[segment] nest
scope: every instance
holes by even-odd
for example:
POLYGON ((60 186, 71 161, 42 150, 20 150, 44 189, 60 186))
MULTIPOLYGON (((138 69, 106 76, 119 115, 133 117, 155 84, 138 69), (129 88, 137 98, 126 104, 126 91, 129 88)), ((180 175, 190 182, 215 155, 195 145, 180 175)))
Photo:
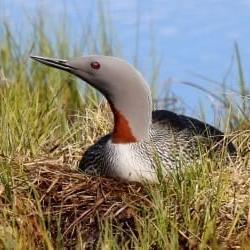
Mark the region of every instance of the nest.
POLYGON ((104 178, 87 176, 82 173, 72 170, 64 166, 45 163, 47 164, 36 164, 28 166, 26 170, 28 178, 32 180, 32 183, 35 188, 36 195, 38 194, 40 204, 46 218, 53 239, 58 238, 58 228, 62 229, 60 234, 65 245, 69 247, 75 245, 79 236, 87 243, 84 247, 92 249, 98 242, 101 236, 102 229, 107 219, 114 228, 119 227, 119 232, 124 232, 120 240, 127 240, 126 236, 131 235, 131 230, 135 236, 136 234, 135 220, 139 212, 141 207, 148 203, 147 195, 141 185, 136 183, 129 184, 119 182, 115 180, 104 178))
MULTIPOLYGON (((17 161, 11 163, 12 178, 13 186, 12 190, 14 198, 8 200, 8 190, 0 189, 0 211, 6 206, 9 212, 7 221, 13 219, 13 210, 15 214, 15 226, 18 232, 27 231, 27 241, 30 234, 35 243, 33 248, 44 246, 44 232, 48 233, 49 239, 55 247, 61 246, 72 249, 81 244, 81 249, 97 249, 109 237, 104 235, 108 228, 120 246, 125 246, 130 249, 141 239, 140 231, 145 229, 139 223, 144 220, 151 225, 157 214, 157 206, 160 204, 167 208, 165 215, 177 222, 179 237, 179 245, 185 248, 195 244, 193 234, 189 234, 188 229, 182 227, 183 217, 181 208, 182 204, 178 199, 174 185, 177 183, 167 178, 163 186, 169 190, 168 195, 164 194, 164 188, 158 192, 158 184, 152 191, 150 186, 143 186, 138 183, 124 183, 111 179, 93 176, 88 176, 78 171, 70 169, 70 160, 60 164, 61 160, 47 160, 32 162, 22 161, 18 163, 17 161), (160 203, 154 203, 153 197, 163 193, 158 198, 160 203), (13 199, 16 205, 13 209, 13 199)), ((241 246, 242 232, 246 231, 246 235, 250 235, 250 210, 247 202, 249 194, 250 177, 246 167, 242 168, 225 169, 225 180, 231 180, 221 205, 216 219, 217 233, 216 238, 226 246, 241 246), (234 219, 237 224, 228 239, 228 233, 231 229, 234 219), (237 212, 239 217, 235 219, 237 212)), ((206 198, 201 192, 201 198, 190 203, 190 214, 202 220, 207 202, 202 200, 206 198)), ((209 177, 214 180, 221 175, 221 169, 215 168, 209 177)), ((153 237, 151 249, 163 249, 155 245, 153 237)), ((202 232, 197 232, 197 239, 195 245, 199 246, 199 238, 202 232)), ((208 186, 208 195, 213 187, 208 186)), ((154 230, 150 227, 144 230, 154 230)), ((4 223, 1 227, 7 227, 4 223)), ((11 234, 14 231, 10 229, 11 234)))

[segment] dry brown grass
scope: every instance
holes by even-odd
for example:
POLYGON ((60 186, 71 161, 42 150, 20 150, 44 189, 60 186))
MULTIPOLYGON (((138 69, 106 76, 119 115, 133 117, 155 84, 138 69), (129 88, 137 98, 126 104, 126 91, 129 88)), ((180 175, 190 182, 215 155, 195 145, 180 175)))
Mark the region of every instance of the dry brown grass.
MULTIPOLYGON (((162 203, 166 198, 172 201, 165 205, 172 207, 166 215, 177 222, 172 225, 177 231, 179 246, 183 248, 195 249, 199 247, 211 248, 215 247, 215 241, 205 241, 201 231, 191 232, 189 227, 182 225, 184 219, 182 206, 179 202, 174 181, 169 176, 164 184, 153 186, 143 186, 135 183, 129 184, 119 182, 115 180, 98 177, 91 177, 70 168, 71 163, 79 158, 79 154, 71 154, 72 158, 68 156, 63 159, 39 160, 20 163, 16 160, 10 163, 12 175, 11 180, 12 186, 11 190, 5 190, 2 184, 0 188, 0 203, 1 211, 0 215, 5 223, 1 223, 0 232, 1 239, 7 239, 15 241, 15 245, 22 249, 40 248, 81 247, 88 249, 104 246, 105 240, 104 232, 107 225, 111 226, 111 234, 115 237, 117 245, 141 248, 139 242, 144 240, 140 232, 144 230, 152 230, 146 222, 155 217, 158 206, 153 193, 164 192, 164 188, 171 190, 168 197, 163 197, 162 203), (6 218, 10 219, 6 225, 6 218)), ((241 157, 241 165, 231 167, 215 168, 206 176, 216 181, 219 177, 225 189, 222 197, 218 208, 214 230, 216 241, 216 248, 221 247, 233 249, 247 247, 250 243, 250 214, 249 205, 250 175, 248 163, 241 157)), ((200 193, 197 200, 192 201, 192 207, 187 207, 193 220, 202 222, 202 218, 206 212, 206 195, 200 193)), ((152 240, 150 247, 154 249, 162 249, 152 240)), ((211 187, 206 186, 202 192, 210 191, 211 187)), ((202 178, 195 180, 202 183, 202 178)), ((2 157, 2 161, 6 161, 6 158, 2 157)), ((66 154, 64 149, 61 155, 66 154)))

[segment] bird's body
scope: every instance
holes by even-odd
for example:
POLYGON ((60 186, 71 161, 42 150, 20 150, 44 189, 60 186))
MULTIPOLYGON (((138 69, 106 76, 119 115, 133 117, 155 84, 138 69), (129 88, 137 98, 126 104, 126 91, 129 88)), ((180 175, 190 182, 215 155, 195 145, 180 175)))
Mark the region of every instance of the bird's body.
MULTIPOLYGON (((114 57, 100 56, 88 56, 69 61, 39 57, 31 57, 34 59, 50 66, 65 70, 81 78, 104 94, 108 101, 114 116, 114 127, 112 132, 98 140, 95 144, 88 148, 83 157, 80 163, 80 168, 87 173, 103 176, 107 176, 129 181, 140 181, 147 180, 153 182, 157 182, 159 173, 164 176, 171 170, 178 167, 182 164, 191 164, 196 161, 202 152, 214 150, 221 150, 225 142, 223 133, 212 126, 190 117, 163 110, 152 111, 152 103, 150 90, 142 76, 135 68, 124 61, 114 57)), ((234 153, 235 149, 232 143, 228 143, 226 146, 229 153, 234 153)))
MULTIPOLYGON (((224 136, 222 132, 210 125, 202 122, 193 118, 182 115, 177 115, 176 113, 164 110, 158 110, 152 112, 152 124, 149 132, 150 136, 148 140, 144 140, 137 143, 117 144, 112 143, 112 133, 106 135, 101 138, 94 144, 87 149, 79 165, 82 170, 91 175, 108 176, 128 181, 136 181, 144 179, 154 183, 158 178, 157 174, 167 175, 168 171, 179 168, 182 165, 186 165, 195 163, 202 153, 206 153, 209 151, 214 152, 217 150, 222 150, 224 136)), ((234 153, 235 149, 232 143, 227 144, 229 153, 234 153)))

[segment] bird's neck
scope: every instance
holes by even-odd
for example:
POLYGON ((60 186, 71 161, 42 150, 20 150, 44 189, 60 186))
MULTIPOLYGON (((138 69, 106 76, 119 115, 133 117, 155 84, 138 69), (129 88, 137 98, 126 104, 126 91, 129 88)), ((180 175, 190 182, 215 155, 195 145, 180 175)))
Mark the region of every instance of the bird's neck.
POLYGON ((114 116, 114 126, 112 136, 112 143, 120 144, 133 143, 139 142, 145 140, 149 139, 149 131, 152 120, 152 104, 151 95, 149 87, 145 84, 135 85, 132 89, 127 89, 122 93, 117 95, 111 99, 108 99, 110 106, 114 116))
POLYGON ((114 116, 114 126, 112 136, 112 142, 115 143, 134 143, 138 141, 138 140, 133 133, 130 126, 131 126, 131 122, 129 122, 125 116, 119 111, 113 106, 115 105, 110 104, 110 106, 114 116))

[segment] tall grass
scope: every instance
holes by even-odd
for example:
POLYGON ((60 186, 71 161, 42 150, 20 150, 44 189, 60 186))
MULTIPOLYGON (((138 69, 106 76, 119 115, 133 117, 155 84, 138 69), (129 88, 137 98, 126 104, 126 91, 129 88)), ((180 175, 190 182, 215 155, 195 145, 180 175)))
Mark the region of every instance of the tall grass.
MULTIPOLYGON (((34 249, 38 247, 52 249, 61 249, 65 243, 61 234, 61 218, 58 216, 57 233, 57 241, 53 239, 50 227, 49 207, 45 212, 35 185, 26 177, 25 168, 31 162, 47 161, 64 164, 71 168, 75 168, 84 150, 98 138, 108 132, 111 127, 111 116, 106 104, 101 96, 92 89, 81 84, 73 77, 67 74, 29 61, 30 54, 68 58, 84 53, 89 54, 95 53, 117 55, 122 54, 117 37, 103 5, 99 5, 99 28, 94 32, 89 24, 84 24, 82 38, 84 46, 73 43, 69 38, 66 19, 63 21, 64 25, 55 29, 53 33, 48 33, 44 16, 40 14, 35 22, 31 23, 32 29, 31 35, 25 42, 25 46, 21 46, 8 22, 4 22, 0 40, 0 162, 0 246, 4 249, 34 249)), ((248 163, 246 159, 242 163, 234 166, 238 173, 225 167, 226 163, 222 159, 212 163, 207 159, 201 159, 201 163, 186 170, 175 171, 165 180, 154 186, 146 186, 150 205, 140 208, 136 222, 136 234, 131 231, 130 240, 117 237, 114 232, 122 231, 122 228, 114 229, 112 223, 106 222, 97 245, 106 249, 128 248, 132 246, 138 249, 179 249, 180 245, 203 249, 219 249, 224 245, 247 247, 250 238, 245 237, 246 215, 249 200, 248 185, 250 176, 248 163)), ((218 96, 224 103, 224 116, 235 126, 240 128, 243 123, 245 127, 235 134, 237 145, 242 152, 249 153, 249 101, 247 84, 245 78, 237 44, 235 50, 239 74, 239 90, 243 100, 239 108, 226 95, 218 96)), ((150 81, 156 86, 160 61, 152 48, 149 54, 153 59, 150 81)), ((80 233, 76 245, 80 248, 86 245, 80 233)), ((134 62, 137 63, 137 56, 135 51, 134 62)), ((169 96, 164 97, 167 101, 169 96)))

